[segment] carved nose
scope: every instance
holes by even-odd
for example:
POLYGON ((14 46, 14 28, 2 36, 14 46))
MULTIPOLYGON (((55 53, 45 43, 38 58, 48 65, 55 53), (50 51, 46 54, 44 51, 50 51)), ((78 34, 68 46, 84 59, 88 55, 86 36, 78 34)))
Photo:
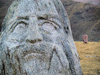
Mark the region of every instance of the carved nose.
POLYGON ((29 34, 31 33, 29 33, 26 39, 26 42, 33 43, 41 42, 43 40, 42 36, 38 33, 29 34))
POLYGON ((32 16, 28 19, 30 20, 28 32, 27 33, 26 42, 34 43, 42 41, 43 39, 39 31, 38 26, 37 17, 36 16, 32 16))

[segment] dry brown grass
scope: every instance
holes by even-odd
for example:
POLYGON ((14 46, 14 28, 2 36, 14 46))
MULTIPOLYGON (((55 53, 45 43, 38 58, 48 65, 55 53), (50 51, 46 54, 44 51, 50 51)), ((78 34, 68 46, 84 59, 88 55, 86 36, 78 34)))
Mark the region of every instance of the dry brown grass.
POLYGON ((100 75, 100 42, 89 42, 86 44, 85 44, 82 42, 75 41, 75 42, 77 49, 80 59, 81 65, 83 72, 84 75, 100 75))

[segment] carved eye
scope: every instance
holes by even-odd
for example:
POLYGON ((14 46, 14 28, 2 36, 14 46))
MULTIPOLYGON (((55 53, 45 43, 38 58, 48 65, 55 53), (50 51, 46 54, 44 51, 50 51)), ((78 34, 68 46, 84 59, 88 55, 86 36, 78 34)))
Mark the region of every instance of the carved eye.
POLYGON ((26 32, 26 27, 27 29, 26 25, 25 25, 22 23, 21 23, 17 25, 13 31, 14 33, 18 33, 21 34, 25 32, 26 32))
POLYGON ((57 26, 55 24, 51 23, 44 23, 42 26, 43 30, 47 31, 48 32, 52 32, 56 30, 57 28, 57 26))

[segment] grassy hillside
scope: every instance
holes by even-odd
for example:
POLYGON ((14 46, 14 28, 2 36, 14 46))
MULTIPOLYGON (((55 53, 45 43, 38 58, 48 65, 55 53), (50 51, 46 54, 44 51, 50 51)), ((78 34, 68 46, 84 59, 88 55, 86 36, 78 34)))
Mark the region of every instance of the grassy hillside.
POLYGON ((81 65, 83 72, 84 75, 100 75, 100 42, 89 42, 86 44, 85 44, 82 42, 75 41, 75 42, 77 49, 80 59, 81 65))

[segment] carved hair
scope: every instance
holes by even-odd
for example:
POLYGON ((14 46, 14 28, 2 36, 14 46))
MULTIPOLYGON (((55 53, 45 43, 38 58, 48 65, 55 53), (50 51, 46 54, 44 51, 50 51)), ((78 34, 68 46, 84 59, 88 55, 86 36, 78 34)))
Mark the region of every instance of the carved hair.
POLYGON ((15 0, 15 2, 14 0, 8 9, 7 13, 2 23, 2 28, 1 32, 3 32, 6 28, 10 19, 13 17, 14 12, 18 5, 21 0, 15 0), (10 11, 10 12, 9 13, 9 11, 10 11))

